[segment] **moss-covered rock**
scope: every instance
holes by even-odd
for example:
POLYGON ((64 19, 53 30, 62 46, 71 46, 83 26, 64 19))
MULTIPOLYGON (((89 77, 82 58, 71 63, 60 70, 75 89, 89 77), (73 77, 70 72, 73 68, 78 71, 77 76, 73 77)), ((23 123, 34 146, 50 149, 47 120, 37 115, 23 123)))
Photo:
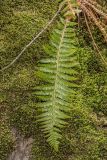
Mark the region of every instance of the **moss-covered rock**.
MULTIPOLYGON (((1 24, 2 28, 1 39, 1 59, 0 63, 1 68, 11 62, 14 58, 33 37, 35 35, 41 30, 52 17, 56 11, 57 5, 55 2, 50 2, 49 0, 37 1, 31 1, 25 0, 23 1, 2 1, 0 6, 1 12, 1 24)), ((19 65, 12 65, 14 69, 19 66, 21 68, 28 65, 30 66, 36 62, 35 58, 41 55, 39 54, 43 51, 42 48, 42 44, 44 44, 47 40, 47 32, 46 32, 26 51, 22 57, 18 62, 19 65)))
MULTIPOLYGON (((70 119, 68 128, 64 132, 64 137, 61 144, 59 153, 55 153, 49 146, 46 141, 43 135, 38 128, 38 125, 36 121, 36 114, 35 100, 32 94, 35 84, 36 86, 37 81, 35 73, 36 65, 38 59, 42 56, 44 56, 43 45, 48 42, 48 37, 51 30, 54 25, 53 25, 33 44, 28 48, 20 58, 12 67, 0 74, 0 105, 3 106, 2 113, 5 114, 6 120, 4 122, 4 116, 2 116, 2 122, 1 126, 2 130, 1 137, 1 149, 0 153, 1 155, 1 160, 5 160, 8 154, 12 150, 13 144, 12 135, 10 129, 10 125, 17 128, 25 136, 32 136, 35 140, 32 150, 32 156, 31 160, 86 160, 106 160, 107 158, 106 141, 107 143, 106 129, 104 130, 102 126, 98 121, 96 114, 102 113, 104 118, 107 113, 107 94, 106 83, 107 77, 106 73, 104 69, 94 58, 91 53, 89 54, 85 53, 81 56, 82 75, 83 82, 81 86, 83 95, 78 96, 76 101, 77 105, 72 105, 71 119, 70 119), (84 103, 85 105, 81 104, 84 103)), ((11 62, 20 52, 23 48, 45 25, 57 10, 57 2, 48 0, 4 0, 0 2, 1 21, 2 32, 0 36, 1 40, 0 45, 0 67, 2 68, 11 62)))
MULTIPOLYGON (((57 2, 52 2, 49 0, 45 0, 41 1, 37 0, 36 1, 32 0, 31 1, 27 0, 22 1, 22 0, 13 1, 9 0, 9 1, 5 0, 0 2, 1 19, 1 23, 2 31, 0 37, 1 37, 0 54, 0 67, 2 68, 10 63, 20 52, 39 31, 45 26, 55 13, 57 9, 57 2)), ((0 71, 0 93, 1 97, 5 96, 6 95, 7 96, 7 100, 11 107, 13 100, 15 96, 19 97, 19 101, 21 101, 21 96, 17 93, 22 93, 25 89, 28 94, 32 93, 30 91, 36 82, 35 73, 34 73, 37 61, 40 56, 44 54, 42 45, 48 41, 48 36, 50 29, 51 31, 51 26, 33 45, 28 49, 27 49, 17 62, 10 68, 2 73, 0 71)), ((17 97, 14 102, 16 106, 20 104, 17 101, 17 97)), ((24 95, 24 100, 28 102, 25 103, 30 103, 26 99, 24 95)))
MULTIPOLYGON (((43 53, 42 45, 48 41, 48 36, 52 26, 31 46, 27 49, 17 62, 10 68, 2 73, 0 71, 0 106, 5 104, 5 109, 9 111, 6 116, 9 117, 8 123, 2 124, 2 133, 0 134, 1 144, 0 150, 1 160, 5 160, 7 155, 10 151, 10 149, 13 145, 12 143, 10 127, 7 127, 9 123, 17 128, 25 135, 30 135, 36 132, 36 126, 35 113, 33 108, 32 110, 32 98, 31 93, 32 87, 36 83, 35 72, 34 74, 35 69, 35 65, 40 57, 43 53)), ((43 1, 38 0, 34 1, 35 0, 18 0, 14 1, 10 0, 0 1, 0 19, 1 27, 0 40, 1 38, 0 45, 0 68, 2 68, 10 63, 20 52, 38 32, 40 32, 43 28, 53 16, 57 9, 57 2, 52 1, 48 0, 41 0, 43 1)), ((3 108, 2 113, 6 112, 3 108)))

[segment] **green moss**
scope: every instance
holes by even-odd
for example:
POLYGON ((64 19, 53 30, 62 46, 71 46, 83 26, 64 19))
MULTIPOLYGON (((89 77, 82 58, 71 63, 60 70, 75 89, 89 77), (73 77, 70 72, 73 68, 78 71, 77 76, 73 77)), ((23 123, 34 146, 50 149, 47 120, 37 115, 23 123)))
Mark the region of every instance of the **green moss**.
MULTIPOLYGON (((2 61, 0 61, 0 66, 2 67, 6 65, 13 60, 13 59, 32 38, 32 37, 40 31, 46 24, 51 18, 55 12, 57 5, 53 2, 48 1, 50 0, 45 0, 41 2, 39 1, 29 1, 23 0, 25 1, 3 1, 0 7, 1 9, 1 19, 2 31, 1 40, 2 38, 1 45, 1 51, 2 61)), ((42 45, 47 39, 47 34, 43 34, 41 38, 25 52, 18 64, 22 67, 26 65, 30 65, 35 63, 35 57, 41 53, 42 51, 42 45), (41 40, 42 37, 42 42, 41 40)), ((16 65, 14 65, 13 68, 16 68, 16 65)))
POLYGON ((0 159, 2 160, 6 160, 6 159, 8 155, 12 150, 13 146, 13 142, 12 135, 8 126, 8 124, 3 121, 2 121, 0 125, 0 159))
POLYGON ((88 106, 92 107, 93 109, 96 113, 101 112, 106 115, 107 115, 107 93, 106 88, 107 84, 106 82, 107 74, 103 72, 103 73, 100 74, 98 73, 90 75, 91 74, 86 75, 84 79, 82 90, 83 90, 84 97, 85 102, 87 105, 88 106))

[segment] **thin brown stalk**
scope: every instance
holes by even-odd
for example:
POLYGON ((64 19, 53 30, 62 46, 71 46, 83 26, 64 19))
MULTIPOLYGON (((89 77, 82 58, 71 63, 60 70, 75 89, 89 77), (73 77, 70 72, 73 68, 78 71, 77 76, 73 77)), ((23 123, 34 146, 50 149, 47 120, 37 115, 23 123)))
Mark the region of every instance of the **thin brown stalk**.
POLYGON ((90 9, 90 15, 91 15, 93 20, 98 28, 99 28, 102 33, 105 40, 107 43, 107 32, 106 32, 104 27, 102 26, 100 21, 98 21, 96 17, 94 15, 92 11, 90 9))
POLYGON ((81 5, 81 7, 83 10, 87 15, 87 16, 91 18, 95 24, 100 30, 103 35, 104 38, 107 44, 107 34, 104 28, 103 26, 102 28, 102 26, 98 20, 97 19, 93 12, 85 7, 86 6, 81 5))
POLYGON ((88 22, 85 12, 84 14, 86 25, 88 29, 88 31, 92 40, 93 43, 92 44, 94 48, 97 52, 101 58, 103 62, 103 63, 107 65, 107 63, 103 57, 100 51, 99 50, 99 49, 95 41, 90 28, 88 22))

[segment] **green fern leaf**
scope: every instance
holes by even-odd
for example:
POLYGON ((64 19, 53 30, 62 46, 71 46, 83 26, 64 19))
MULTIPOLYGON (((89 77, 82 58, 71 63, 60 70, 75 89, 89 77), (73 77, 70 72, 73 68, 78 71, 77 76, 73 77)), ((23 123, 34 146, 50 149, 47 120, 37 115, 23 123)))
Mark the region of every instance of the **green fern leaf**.
POLYGON ((35 94, 38 99, 39 97, 39 102, 37 103, 37 107, 41 110, 41 114, 38 116, 38 120, 41 124, 41 127, 44 133, 46 134, 47 140, 52 147, 57 151, 58 151, 59 142, 62 137, 61 132, 61 128, 63 128, 67 123, 65 120, 69 117, 72 95, 75 94, 75 89, 79 87, 77 83, 78 78, 78 70, 79 66, 78 61, 78 46, 77 41, 74 30, 70 26, 74 26, 74 22, 66 21, 68 20, 63 20, 61 19, 57 29, 55 29, 51 37, 50 44, 45 46, 44 49, 48 56, 48 58, 43 58, 40 62, 39 61, 37 74, 39 78, 43 81, 44 81, 44 84, 38 86, 37 85, 35 94))

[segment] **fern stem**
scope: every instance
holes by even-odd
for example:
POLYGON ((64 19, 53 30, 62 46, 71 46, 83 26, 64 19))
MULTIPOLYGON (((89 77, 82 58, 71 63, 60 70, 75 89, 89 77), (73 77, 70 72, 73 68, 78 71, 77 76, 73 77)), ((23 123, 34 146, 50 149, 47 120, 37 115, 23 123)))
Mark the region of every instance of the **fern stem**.
MULTIPOLYGON (((58 75, 59 63, 59 59, 62 45, 65 32, 67 26, 68 20, 66 20, 63 30, 62 35, 60 39, 60 42, 58 50, 56 57, 57 57, 56 62, 57 66, 56 64, 56 70, 55 83, 54 91, 52 99, 53 103, 53 107, 57 106, 55 105, 56 99, 56 93, 58 81, 58 75)), ((53 117, 55 117, 54 115, 53 117)), ((55 121, 54 122, 55 124, 55 121)), ((54 126, 54 125, 53 124, 53 126, 54 126)))

